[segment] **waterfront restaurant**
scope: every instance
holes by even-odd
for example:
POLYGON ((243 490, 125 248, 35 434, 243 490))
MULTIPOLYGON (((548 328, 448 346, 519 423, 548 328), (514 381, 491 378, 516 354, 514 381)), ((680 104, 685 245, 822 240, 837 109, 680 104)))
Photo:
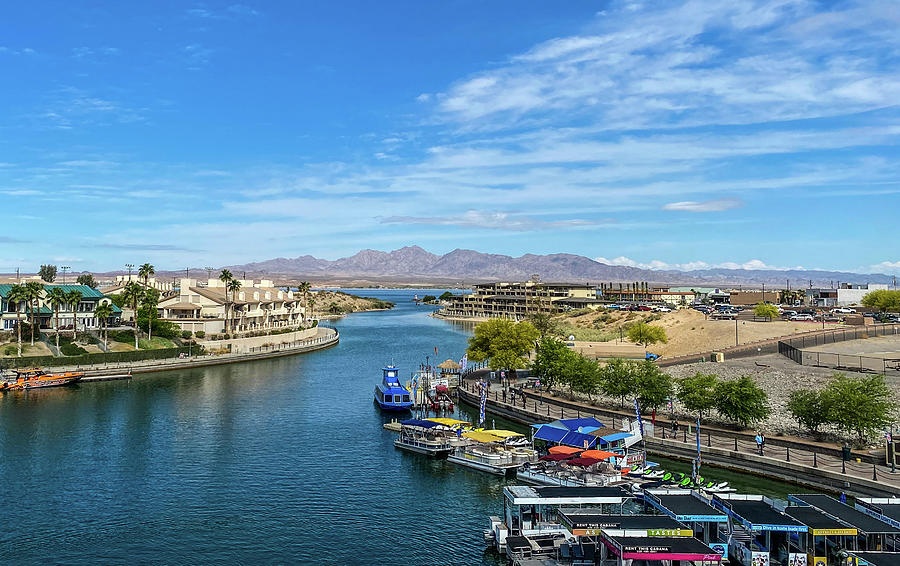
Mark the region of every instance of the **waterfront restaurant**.
POLYGON ((598 514, 596 510, 574 509, 559 509, 560 522, 572 536, 576 537, 577 544, 563 543, 560 547, 560 558, 573 558, 594 564, 623 566, 625 561, 640 560, 650 563, 659 561, 664 564, 676 561, 697 564, 721 564, 722 555, 694 537, 694 532, 685 525, 665 515, 610 515, 598 514))
POLYGON ((583 507, 597 508, 606 513, 623 513, 625 503, 635 498, 632 494, 620 487, 540 487, 520 485, 504 486, 504 515, 502 520, 498 517, 491 517, 491 530, 499 551, 505 549, 507 536, 523 536, 564 533, 565 529, 559 525, 557 512, 560 507, 574 508, 583 507))
POLYGON ((800 536, 799 546, 808 556, 813 558, 813 565, 840 566, 843 561, 837 553, 842 549, 855 548, 855 540, 859 532, 812 507, 793 506, 786 509, 786 513, 809 527, 808 535, 800 536))
POLYGON ((732 531, 731 540, 742 542, 728 549, 731 555, 737 557, 742 564, 777 564, 787 566, 793 559, 795 564, 798 555, 803 554, 798 544, 800 533, 808 533, 808 527, 795 519, 776 509, 774 501, 762 495, 733 494, 716 494, 712 501, 713 505, 727 514, 732 521, 730 525, 732 531))
POLYGON ((698 540, 710 545, 727 558, 727 542, 721 542, 727 540, 729 518, 726 513, 712 506, 711 499, 704 498, 698 491, 683 489, 660 489, 645 491, 643 497, 645 504, 684 524, 689 526, 698 540))
POLYGON ((829 496, 821 494, 791 494, 788 501, 801 506, 808 506, 816 509, 839 522, 847 527, 857 529, 858 533, 854 545, 850 547, 861 551, 900 551, 900 528, 889 524, 841 502, 829 496))

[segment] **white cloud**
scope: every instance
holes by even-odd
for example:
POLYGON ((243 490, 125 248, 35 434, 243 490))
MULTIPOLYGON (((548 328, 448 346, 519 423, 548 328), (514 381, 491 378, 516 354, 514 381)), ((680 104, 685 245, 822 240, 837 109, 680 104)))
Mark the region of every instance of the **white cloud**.
POLYGON ((665 204, 662 208, 665 210, 694 212, 718 212, 742 207, 746 204, 740 198, 723 198, 705 201, 682 201, 665 204))
POLYGON ((681 263, 670 263, 659 260, 652 260, 648 262, 640 262, 624 256, 620 256, 612 259, 608 259, 604 257, 595 257, 595 261, 609 265, 634 267, 660 271, 689 271, 713 269, 756 270, 773 270, 777 271, 798 270, 805 269, 801 266, 783 267, 770 265, 758 259, 754 259, 741 263, 734 262, 710 263, 700 260, 681 263))
POLYGON ((571 229, 596 225, 598 222, 581 219, 571 219, 548 221, 540 220, 524 215, 505 212, 490 212, 471 210, 459 215, 431 216, 420 217, 412 216, 391 216, 380 219, 382 224, 417 224, 451 226, 484 228, 509 231, 537 231, 551 229, 571 229))
POLYGON ((440 106, 447 120, 478 129, 502 128, 520 124, 525 118, 544 120, 553 111, 566 111, 573 117, 589 118, 608 127, 634 128, 727 123, 751 123, 830 116, 890 106, 900 93, 900 83, 891 64, 884 64, 876 54, 897 50, 896 20, 885 16, 886 5, 850 2, 825 13, 836 17, 822 21, 819 6, 804 0, 741 0, 732 2, 678 2, 643 6, 634 4, 612 11, 608 17, 596 19, 580 34, 548 40, 492 69, 458 81, 442 95, 440 106), (815 33, 796 31, 805 26, 815 26, 815 33))
POLYGON ((884 261, 877 264, 870 266, 870 270, 874 273, 883 273, 895 275, 900 275, 900 261, 884 261))
POLYGON ((416 101, 421 102, 427 102, 431 100, 432 96, 430 93, 421 93, 416 97, 416 101))

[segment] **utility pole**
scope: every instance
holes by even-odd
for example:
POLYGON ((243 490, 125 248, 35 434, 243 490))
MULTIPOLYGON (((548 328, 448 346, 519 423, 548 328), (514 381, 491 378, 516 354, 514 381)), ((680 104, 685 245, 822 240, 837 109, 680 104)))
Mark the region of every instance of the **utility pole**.
POLYGON ((20 281, 20 271, 18 267, 16 269, 16 277, 17 285, 20 281))
POLYGON ((211 277, 211 273, 213 269, 213 268, 208 266, 204 268, 207 272, 208 274, 208 279, 212 278, 211 277))
POLYGON ((124 265, 127 269, 128 273, 128 280, 126 281, 130 282, 131 280, 131 274, 134 267, 134 264, 128 263, 124 265))
POLYGON ((186 267, 185 270, 186 274, 186 278, 190 279, 189 278, 190 269, 186 267))
POLYGON ((71 269, 70 266, 61 266, 60 268, 62 271, 62 282, 64 286, 66 283, 66 277, 67 271, 71 269))
POLYGON ((738 335, 738 322, 737 315, 735 315, 735 346, 739 346, 738 335))

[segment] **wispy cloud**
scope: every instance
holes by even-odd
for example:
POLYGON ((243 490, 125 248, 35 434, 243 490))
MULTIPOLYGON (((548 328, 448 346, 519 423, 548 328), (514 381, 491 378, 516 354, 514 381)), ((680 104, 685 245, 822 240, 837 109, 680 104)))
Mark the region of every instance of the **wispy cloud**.
POLYGON ((191 249, 180 246, 165 244, 124 244, 102 243, 87 244, 83 247, 106 249, 110 249, 136 251, 152 251, 150 252, 161 251, 200 252, 204 250, 191 249))
POLYGON ((674 202, 666 204, 662 207, 664 210, 697 212, 719 212, 739 208, 744 206, 745 202, 738 198, 722 198, 713 200, 701 201, 686 201, 674 202))
POLYGON ((635 267, 645 269, 667 271, 671 270, 680 271, 690 271, 714 269, 747 270, 772 270, 776 271, 799 270, 805 269, 801 266, 786 267, 771 265, 759 259, 754 259, 744 262, 731 262, 709 263, 698 260, 680 263, 670 263, 659 260, 652 260, 648 262, 640 262, 624 256, 620 256, 612 259, 601 257, 594 258, 597 262, 609 265, 635 267))
POLYGON ((203 6, 196 6, 187 10, 186 12, 188 16, 204 19, 223 19, 245 17, 254 17, 259 15, 259 11, 252 7, 245 4, 236 3, 228 6, 222 9, 214 9, 203 6))
POLYGON ((391 216, 380 219, 382 224, 419 224, 441 226, 450 226, 484 228, 495 230, 516 231, 538 231, 552 229, 571 229, 600 224, 596 221, 580 219, 570 219, 547 221, 530 217, 526 215, 506 212, 488 212, 471 210, 459 215, 431 216, 391 216))

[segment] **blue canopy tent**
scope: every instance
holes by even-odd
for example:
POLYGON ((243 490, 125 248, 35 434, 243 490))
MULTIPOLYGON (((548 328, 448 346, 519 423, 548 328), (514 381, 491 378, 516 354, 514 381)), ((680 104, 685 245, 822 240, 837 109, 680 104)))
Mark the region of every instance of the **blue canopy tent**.
POLYGON ((585 449, 594 447, 599 438, 583 433, 555 427, 551 425, 543 425, 538 429, 534 435, 534 439, 538 439, 553 443, 585 449))

